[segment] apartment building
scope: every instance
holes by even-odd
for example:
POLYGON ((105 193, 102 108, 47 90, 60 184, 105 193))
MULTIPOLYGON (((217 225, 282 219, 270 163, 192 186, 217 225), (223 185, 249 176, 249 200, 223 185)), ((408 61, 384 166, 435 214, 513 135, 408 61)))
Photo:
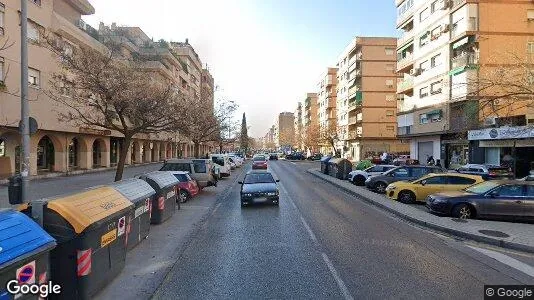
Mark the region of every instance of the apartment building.
POLYGON ((337 148, 343 156, 351 159, 358 160, 369 158, 383 152, 394 153, 408 152, 408 146, 396 139, 396 115, 397 111, 396 94, 396 88, 398 76, 396 72, 396 38, 388 37, 355 37, 347 46, 338 59, 337 109, 337 118, 339 130, 339 140, 337 148))
POLYGON ((294 114, 291 112, 283 112, 279 114, 276 120, 276 123, 274 127, 275 144, 277 148, 281 148, 283 150, 290 150, 294 143, 295 132, 294 127, 294 114))
MULTIPOLYGON (((336 135, 338 131, 337 126, 337 109, 336 111, 337 101, 337 68, 328 68, 325 72, 321 74, 320 78, 317 84, 317 99, 318 107, 317 111, 320 130, 324 132, 328 132, 329 134, 336 135)), ((323 153, 331 153, 333 150, 330 145, 323 144, 320 151, 323 153)))
POLYGON ((316 93, 306 93, 303 103, 304 103, 302 107, 303 113, 302 118, 303 144, 303 149, 308 150, 308 149, 313 152, 318 151, 317 147, 318 143, 318 136, 317 132, 311 132, 319 130, 318 117, 318 97, 316 93))
MULTIPOLYGON (((475 109, 479 108, 478 98, 473 96, 478 77, 489 68, 514 64, 504 53, 514 53, 519 57, 527 57, 527 51, 534 51, 529 47, 534 39, 534 4, 530 1, 513 1, 513 5, 505 1, 490 0, 486 1, 470 0, 397 0, 397 28, 403 32, 402 37, 398 39, 397 55, 398 59, 397 70, 404 77, 398 86, 401 110, 398 116, 398 136, 410 142, 411 157, 425 163, 429 156, 440 159, 445 166, 454 167, 469 162, 487 162, 498 163, 503 152, 488 144, 481 150, 471 145, 466 131, 473 126, 485 125, 498 126, 498 115, 488 121, 470 116, 466 116, 465 112, 475 105, 475 109)), ((527 111, 524 107, 513 112, 525 123, 527 111)))
POLYGON ((303 135, 304 135, 302 122, 304 105, 303 107, 302 102, 298 102, 297 107, 294 113, 294 143, 293 148, 303 149, 303 135))
MULTIPOLYGON (((51 87, 49 83, 53 73, 60 71, 58 62, 45 47, 39 45, 43 31, 54 33, 64 41, 66 48, 82 45, 103 52, 108 50, 99 42, 100 32, 82 21, 82 16, 93 14, 95 10, 87 0, 68 1, 64 0, 28 2, 29 65, 29 84, 30 116, 36 119, 39 129, 31 138, 30 170, 32 175, 48 172, 68 172, 76 170, 111 167, 117 163, 122 141, 121 135, 117 132, 92 128, 58 121, 57 112, 64 110, 45 94, 51 87)), ((1 61, 0 68, 4 88, 0 92, 0 151, 0 177, 5 177, 19 171, 20 161, 20 135, 17 129, 17 125, 20 118, 20 99, 16 91, 20 91, 20 26, 19 22, 20 1, 0 2, 1 26, 0 43, 4 43, 8 38, 12 46, 0 52, 1 61)), ((164 159, 192 153, 192 144, 181 142, 177 135, 147 135, 137 134, 128 149, 127 164, 157 161, 164 159)), ((163 77, 171 78, 181 64, 172 61, 174 57, 170 51, 153 42, 139 28, 126 28, 132 37, 126 47, 130 53, 137 52, 143 55, 157 54, 157 58, 152 61, 148 60, 138 67, 163 77)), ((115 24, 110 27, 102 26, 102 30, 117 29, 115 24)))

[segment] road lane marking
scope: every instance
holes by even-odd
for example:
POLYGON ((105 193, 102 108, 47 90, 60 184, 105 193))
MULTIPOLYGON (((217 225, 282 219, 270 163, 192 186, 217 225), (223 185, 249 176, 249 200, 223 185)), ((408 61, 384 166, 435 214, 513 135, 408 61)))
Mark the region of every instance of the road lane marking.
POLYGON ((296 163, 292 161, 290 161, 291 164, 296 165, 296 163))
MULTIPOLYGON (((341 277, 326 253, 322 252, 321 251, 321 255, 330 272, 339 288, 341 293, 345 300, 353 300, 353 298, 341 277)), ((305 228, 313 242, 314 242, 319 249, 322 248, 318 241, 316 236, 311 228, 308 224, 299 210, 296 206, 293 200, 287 191, 283 184, 279 184, 280 188, 284 194, 289 203, 291 203, 305 228)), ((272 170, 272 173, 275 174, 274 170, 272 170)))
POLYGON ((534 278, 534 267, 531 266, 518 260, 504 254, 494 251, 482 248, 467 245, 468 247, 481 253, 485 254, 485 255, 498 261, 513 268, 522 272, 534 278))
POLYGON ((354 299, 347 288, 333 264, 326 254, 323 251, 322 256, 322 257, 328 268, 330 272, 334 278, 345 300, 352 300, 354 299))

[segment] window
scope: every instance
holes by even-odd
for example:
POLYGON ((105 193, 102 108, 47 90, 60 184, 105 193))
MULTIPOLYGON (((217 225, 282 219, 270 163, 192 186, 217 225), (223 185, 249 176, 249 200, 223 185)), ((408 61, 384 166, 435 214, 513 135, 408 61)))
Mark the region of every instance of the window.
POLYGON ((421 70, 421 72, 423 72, 429 69, 430 64, 428 60, 425 61, 421 63, 420 63, 419 67, 421 70))
POLYGON ((430 90, 431 94, 438 94, 442 92, 442 82, 440 79, 440 81, 432 83, 431 86, 430 90))
POLYGON ((427 87, 423 87, 425 88, 421 88, 420 91, 420 98, 423 98, 428 96, 429 94, 429 88, 427 87))
POLYGON ((420 17, 420 22, 424 21, 425 20, 430 16, 430 12, 429 8, 425 8, 422 12, 421 10, 420 17))
POLYGON ((534 9, 528 9, 527 12, 527 19, 530 21, 534 21, 534 9))
POLYGON ((435 177, 431 177, 424 180, 426 184, 447 184, 447 177, 445 176, 433 176, 435 177))
POLYGON ((521 185, 505 185, 498 189, 498 192, 499 196, 510 197, 516 197, 523 196, 523 186, 521 185))
POLYGON ((433 2, 432 1, 431 8, 431 13, 434 13, 438 8, 438 0, 437 0, 433 2))
POLYGON ((2 3, 0 3, 0 35, 4 35, 5 34, 4 30, 4 26, 5 10, 5 5, 2 3))
POLYGON ((442 63, 441 58, 441 53, 439 53, 431 58, 430 63, 431 68, 433 68, 441 65, 442 63))
POLYGON ((411 177, 415 178, 419 178, 429 173, 431 169, 429 168, 412 168, 411 171, 411 177))
POLYGON ((386 97, 386 101, 394 101, 395 97, 395 95, 387 94, 386 97))
POLYGON ((408 169, 404 168, 400 168, 394 171, 393 172, 394 176, 397 177, 408 177, 409 175, 408 169))
MULTIPOLYGON (((526 188, 527 186, 526 196, 529 197, 534 197, 534 185, 527 185, 526 188)), ((0 155, 1 157, 1 153, 0 155)))
POLYGON ((395 130, 395 126, 389 125, 387 125, 386 128, 387 131, 394 131, 395 130))
POLYGON ((27 28, 28 32, 27 31, 28 39, 29 40, 35 42, 39 42, 39 36, 40 38, 39 29, 39 25, 33 22, 29 21, 28 20, 28 24, 27 28))
POLYGON ((386 112, 386 116, 393 116, 394 115, 394 111, 390 110, 387 110, 386 112))
POLYGON ((194 168, 195 173, 206 173, 207 171, 207 165, 205 161, 201 160, 193 160, 194 168))
POLYGON ((183 182, 185 182, 189 181, 188 178, 187 174, 174 174, 174 175, 178 181, 183 182))
POLYGON ((385 48, 385 54, 388 55, 394 55, 395 51, 395 48, 385 48))
POLYGON ((393 87, 394 81, 390 79, 389 79, 387 80, 386 81, 386 86, 389 87, 393 87))
POLYGON ((162 166, 161 171, 184 171, 191 172, 190 164, 188 163, 167 163, 162 166))
POLYGON ((531 42, 527 43, 527 53, 532 54, 534 54, 534 42, 531 42))
POLYGON ((28 71, 28 81, 30 86, 35 87, 39 87, 40 85, 40 71, 32 68, 29 68, 28 71))
POLYGON ((429 122, 429 120, 427 114, 421 114, 420 117, 420 124, 428 124, 429 122))
POLYGON ((431 31, 431 40, 434 40, 438 38, 441 34, 441 25, 436 27, 431 31))
POLYGON ((425 34, 420 37, 420 47, 422 47, 429 43, 430 36, 430 32, 428 30, 425 34))
POLYGON ((400 7, 399 5, 398 11, 398 15, 399 17, 406 13, 409 9, 413 7, 414 3, 414 0, 406 0, 400 7))
POLYGON ((457 185, 471 185, 475 183, 477 181, 473 179, 456 176, 450 176, 448 177, 449 181, 448 184, 457 185))

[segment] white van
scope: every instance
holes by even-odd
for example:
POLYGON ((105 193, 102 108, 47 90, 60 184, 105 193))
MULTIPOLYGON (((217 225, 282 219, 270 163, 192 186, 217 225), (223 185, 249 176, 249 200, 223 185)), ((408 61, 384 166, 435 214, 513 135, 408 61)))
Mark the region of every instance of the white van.
POLYGON ((228 154, 228 157, 231 158, 236 165, 236 167, 241 167, 243 163, 241 159, 242 158, 240 158, 234 154, 230 154, 232 153, 228 154))
POLYGON ((215 164, 219 166, 221 177, 226 177, 230 176, 231 170, 231 165, 228 156, 227 156, 223 154, 212 154, 211 153, 210 158, 215 164))

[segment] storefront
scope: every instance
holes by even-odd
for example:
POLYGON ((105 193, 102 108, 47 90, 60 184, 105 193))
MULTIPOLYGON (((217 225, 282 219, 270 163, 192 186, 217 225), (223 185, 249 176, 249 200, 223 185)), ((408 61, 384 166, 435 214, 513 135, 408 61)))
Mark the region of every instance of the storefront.
POLYGON ((410 140, 410 158, 418 160, 421 164, 425 164, 431 155, 435 159, 433 160, 441 159, 441 149, 440 145, 441 141, 439 134, 438 136, 434 136, 412 137, 410 140))
POLYGON ((468 138, 470 142, 470 163, 490 164, 514 167, 514 161, 515 159, 516 176, 521 177, 526 176, 530 170, 534 170, 534 129, 530 126, 518 126, 514 127, 509 127, 491 128, 476 130, 472 130, 468 132, 468 138))
POLYGON ((442 164, 445 168, 452 169, 456 169, 464 165, 469 163, 469 142, 467 139, 467 132, 463 133, 445 134, 441 136, 441 152, 442 164))

